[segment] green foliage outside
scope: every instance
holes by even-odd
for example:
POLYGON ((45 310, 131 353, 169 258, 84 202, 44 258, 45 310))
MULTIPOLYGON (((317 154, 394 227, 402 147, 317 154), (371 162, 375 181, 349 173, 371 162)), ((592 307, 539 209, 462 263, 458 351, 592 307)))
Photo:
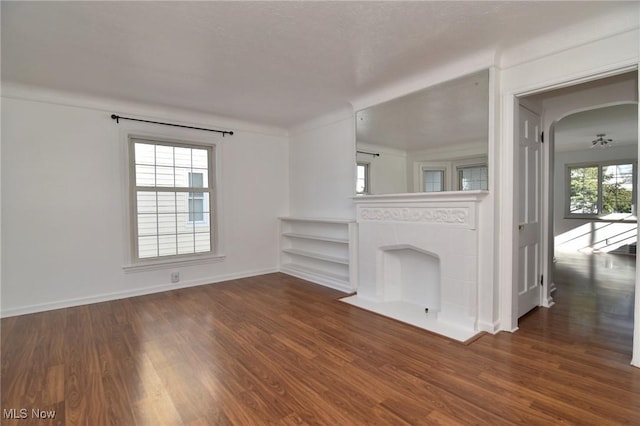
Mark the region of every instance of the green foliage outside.
POLYGON ((578 214, 590 214, 631 213, 632 209, 632 190, 630 189, 631 184, 632 174, 623 173, 618 167, 618 175, 612 172, 604 172, 608 168, 603 166, 602 203, 602 211, 598 212, 598 193, 599 189, 598 178, 598 166, 589 167, 571 168, 570 173, 571 182, 570 189, 570 212, 578 214))

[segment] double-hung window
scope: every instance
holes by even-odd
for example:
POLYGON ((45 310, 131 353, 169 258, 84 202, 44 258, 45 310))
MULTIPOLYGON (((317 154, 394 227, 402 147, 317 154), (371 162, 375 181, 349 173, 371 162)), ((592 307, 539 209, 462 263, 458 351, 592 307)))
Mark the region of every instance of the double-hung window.
POLYGON ((567 217, 605 217, 613 219, 619 219, 628 218, 635 214, 634 204, 636 192, 634 175, 636 167, 634 162, 616 162, 574 165, 567 165, 567 217))
POLYGON ((213 146, 140 138, 130 138, 131 194, 134 262, 188 257, 196 255, 211 254, 215 252, 215 242, 212 216, 214 212, 214 150, 213 146))

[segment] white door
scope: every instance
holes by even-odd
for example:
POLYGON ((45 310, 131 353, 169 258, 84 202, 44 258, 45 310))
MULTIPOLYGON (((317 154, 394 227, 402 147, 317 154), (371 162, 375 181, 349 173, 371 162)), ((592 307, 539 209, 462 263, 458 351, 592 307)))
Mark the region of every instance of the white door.
POLYGON ((540 304, 541 285, 540 264, 541 239, 540 216, 540 179, 541 167, 540 116, 520 105, 519 110, 518 167, 519 179, 518 197, 519 201, 519 228, 518 235, 519 239, 518 268, 518 318, 540 304))

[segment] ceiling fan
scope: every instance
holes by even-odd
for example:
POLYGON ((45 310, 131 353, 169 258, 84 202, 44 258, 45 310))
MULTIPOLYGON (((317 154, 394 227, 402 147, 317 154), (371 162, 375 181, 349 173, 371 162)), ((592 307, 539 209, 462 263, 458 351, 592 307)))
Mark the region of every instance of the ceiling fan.
POLYGON ((592 147, 599 147, 597 146, 604 148, 608 147, 611 142, 613 141, 611 138, 605 139, 606 134, 596 134, 597 138, 592 141, 592 147))

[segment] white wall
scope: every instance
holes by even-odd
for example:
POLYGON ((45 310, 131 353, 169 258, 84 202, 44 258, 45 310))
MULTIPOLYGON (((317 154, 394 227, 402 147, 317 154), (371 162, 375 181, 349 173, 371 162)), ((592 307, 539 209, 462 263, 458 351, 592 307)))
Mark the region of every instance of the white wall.
POLYGON ((348 108, 320 118, 300 126, 292 131, 291 138, 290 163, 291 182, 290 191, 290 215, 299 217, 332 218, 350 219, 355 217, 355 210, 352 199, 355 195, 355 120, 353 112, 348 108))
POLYGON ((286 214, 288 207, 288 137, 285 131, 224 120, 189 112, 120 104, 105 100, 81 98, 31 89, 8 91, 3 87, 2 110, 2 315, 6 316, 219 281, 230 278, 276 271, 278 267, 277 216, 286 214), (188 140, 218 142, 220 173, 220 223, 222 249, 226 257, 223 261, 142 272, 127 273, 121 268, 129 262, 129 248, 125 143, 127 131, 188 140), (123 115, 138 115, 151 120, 180 122, 201 127, 231 128, 236 134, 224 138, 213 133, 122 121, 118 126, 110 117, 111 111, 123 115), (178 284, 170 284, 170 272, 179 271, 182 279, 178 284))

